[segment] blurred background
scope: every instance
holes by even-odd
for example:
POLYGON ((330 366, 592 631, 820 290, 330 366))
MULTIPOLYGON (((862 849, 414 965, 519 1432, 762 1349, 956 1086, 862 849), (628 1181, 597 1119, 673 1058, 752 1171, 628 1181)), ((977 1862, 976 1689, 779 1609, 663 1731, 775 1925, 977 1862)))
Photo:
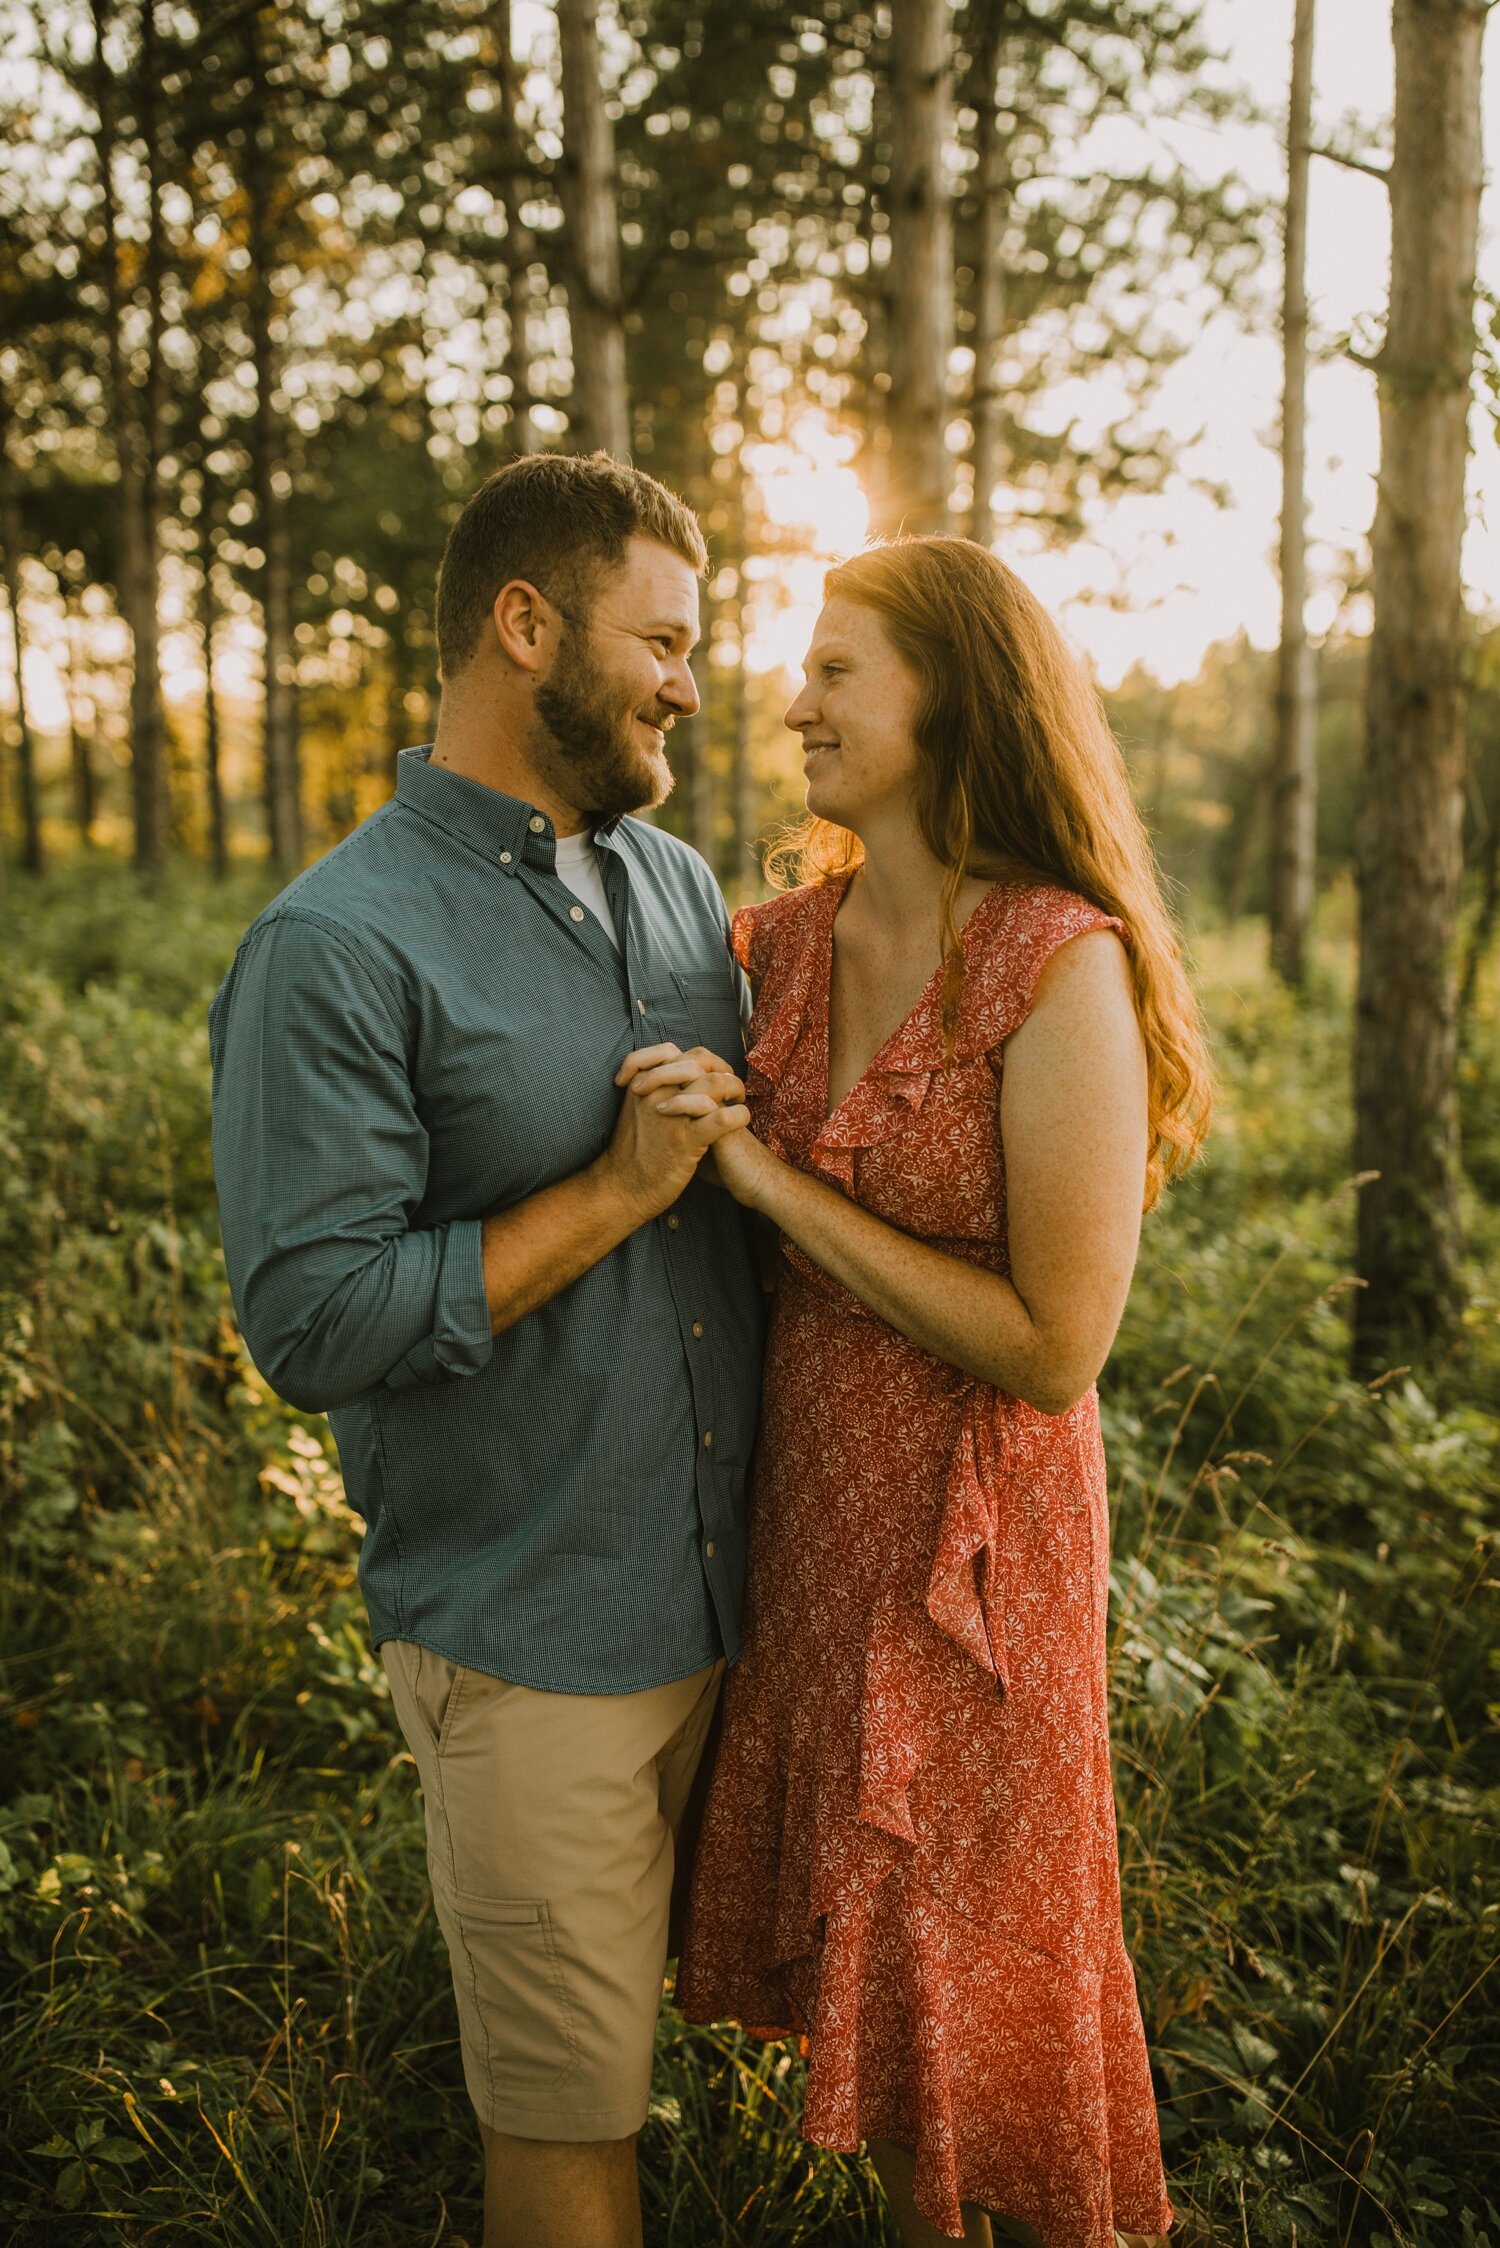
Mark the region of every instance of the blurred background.
MULTIPOLYGON (((432 734, 432 583, 446 530, 467 492, 518 450, 606 443, 672 483, 703 515, 713 555, 702 723, 678 735, 679 787, 667 813, 737 892, 755 880, 752 837, 794 802, 795 758, 779 725, 828 561, 876 530, 952 526, 997 544, 1096 663, 1168 871, 1208 920, 1264 907, 1277 569, 1289 4, 970 5, 954 13, 939 116, 940 190, 915 212, 892 195, 892 165, 916 178, 887 18, 861 6, 551 9, 527 0, 338 0, 302 6, 7 5, 0 331, 11 714, 7 824, 21 825, 18 728, 32 737, 41 846, 297 861, 334 841, 390 791, 394 751, 432 734)), ((1375 0, 1320 0, 1314 34, 1307 272, 1306 628, 1319 663, 1319 886, 1348 868, 1378 431, 1372 365, 1387 293, 1391 36, 1375 0)), ((1464 579, 1482 629, 1500 598, 1500 473, 1480 401, 1464 579)), ((1484 306, 1500 271, 1487 231, 1484 306)))
MULTIPOLYGON (((479 2178, 414 1790, 354 1579, 358 1542, 327 1425, 272 1395, 235 1330, 213 1202, 205 1008, 245 926, 283 883, 387 798, 399 749, 432 737, 434 575, 449 524, 483 475, 525 449, 607 447, 657 473, 699 509, 711 546, 698 719, 672 733, 677 788, 658 816, 699 847, 735 901, 760 893, 759 841, 799 808, 798 757, 782 725, 829 562, 877 532, 952 528, 992 543, 1056 612, 1098 676, 1202 991, 1221 1083, 1207 1154, 1148 1219, 1132 1301, 1100 1386, 1113 1506, 1111 1706, 1126 1934, 1137 1965, 1182 2248, 1500 2248, 1500 1656, 1494 1624, 1500 1412, 1500 461, 1494 444, 1500 71, 1482 77, 1480 0, 834 0, 817 11, 761 0, 0 0, 0 938, 0 2235, 20 2248, 406 2248, 477 2242, 479 2178)), ((647 2248, 890 2248, 884 2204, 863 2162, 800 2142, 798 2052, 680 2021, 667 1991, 642 2163, 647 2248)))

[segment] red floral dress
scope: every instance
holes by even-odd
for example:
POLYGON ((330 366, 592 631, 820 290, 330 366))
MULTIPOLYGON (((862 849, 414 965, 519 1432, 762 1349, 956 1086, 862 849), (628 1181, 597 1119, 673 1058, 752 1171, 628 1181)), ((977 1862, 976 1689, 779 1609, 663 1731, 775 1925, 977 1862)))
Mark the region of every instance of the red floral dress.
MULTIPOLYGON (((941 1362, 903 1338, 783 1238, 755 1478, 743 1654, 728 1680, 723 1737, 706 1809, 676 1993, 685 2015, 810 2039, 804 2135, 834 2149, 884 2137, 915 2149, 917 2205, 940 2230, 959 2236, 963 2200, 1030 2222, 1051 2248, 1113 2248, 1113 2229, 1160 2233, 1172 2223, 1133 1971, 1123 1945, 1106 1708, 1107 1501, 1096 1393, 1052 1417, 941 1362)), ((966 974, 952 1062, 945 1062, 937 977, 832 1114, 826 1113, 832 927, 845 882, 796 890, 736 916, 735 947, 758 988, 746 1076, 755 1131, 775 1153, 948 1254, 1001 1273, 1009 1268, 998 1100, 1003 1043, 1026 1018, 1046 959, 1074 934, 1119 923, 1062 889, 996 885, 961 932, 966 974)))

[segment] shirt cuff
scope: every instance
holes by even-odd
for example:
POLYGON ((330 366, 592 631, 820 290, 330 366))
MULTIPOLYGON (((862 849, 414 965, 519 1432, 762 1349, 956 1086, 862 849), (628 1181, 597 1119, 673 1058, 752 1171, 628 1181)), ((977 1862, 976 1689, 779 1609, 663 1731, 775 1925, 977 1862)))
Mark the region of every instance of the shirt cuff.
POLYGON ((475 1374, 487 1364, 493 1351, 493 1336, 483 1273, 481 1221, 455 1221, 442 1231, 443 1239, 434 1298, 432 1330, 387 1373, 384 1386, 395 1390, 475 1374))

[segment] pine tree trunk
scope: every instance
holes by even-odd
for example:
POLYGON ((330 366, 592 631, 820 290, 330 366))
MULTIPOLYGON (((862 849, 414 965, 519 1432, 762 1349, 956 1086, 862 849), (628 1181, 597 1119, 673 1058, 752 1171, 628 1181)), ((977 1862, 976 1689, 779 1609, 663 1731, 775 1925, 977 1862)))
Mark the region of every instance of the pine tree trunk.
POLYGON ((1007 319, 1007 279, 1005 244, 1010 194, 1006 139, 998 120, 997 85, 1001 48, 999 0, 989 0, 975 45, 972 97, 978 120, 976 137, 978 214, 973 372, 971 406, 973 492, 970 535, 979 543, 989 545, 996 530, 992 494, 1003 468, 997 362, 1007 319))
POLYGON ((213 584, 213 481, 205 465, 199 479, 198 550, 199 577, 197 618, 204 675, 204 772, 210 855, 215 879, 223 880, 228 868, 228 838, 222 776, 222 758, 218 700, 214 677, 216 613, 213 584))
POLYGON ((168 808, 166 716, 161 692, 158 596, 160 573, 160 476, 164 374, 161 351, 164 244, 161 207, 162 159, 158 114, 160 66, 156 32, 156 0, 142 0, 138 111, 146 162, 148 228, 143 278, 147 302, 146 364, 142 403, 142 454, 139 496, 144 574, 132 704, 134 743, 132 762, 137 866, 153 875, 165 865, 168 808))
POLYGON ((118 594, 120 614, 131 636, 130 759, 135 862, 146 873, 158 872, 165 860, 165 724, 159 672, 157 487, 161 374, 159 343, 161 258, 160 153, 155 127, 154 0, 145 0, 140 15, 142 50, 138 59, 140 124, 146 146, 149 202, 147 251, 143 276, 148 290, 148 364, 146 384, 139 390, 131 379, 124 334, 127 306, 121 284, 121 241, 112 167, 116 142, 117 89, 104 52, 109 22, 108 0, 91 0, 95 45, 95 140, 104 240, 108 383, 117 464, 118 594))
POLYGON ((245 26, 246 58, 253 88, 245 124, 243 179, 246 197, 249 262, 246 312, 256 381, 256 399, 251 431, 252 477, 257 513, 257 537, 264 558, 258 575, 264 644, 263 760, 270 857, 281 869, 293 869, 302 862, 303 840, 290 563, 285 504, 288 481, 282 455, 282 433, 275 406, 276 356, 272 335, 270 174, 267 159, 271 130, 266 72, 257 19, 251 16, 245 26))
POLYGON ((9 453, 7 409, 0 413, 0 545, 3 549, 3 576, 9 614, 14 678, 17 763, 22 827, 22 867, 31 874, 41 874, 45 869, 35 748, 26 700, 24 677, 24 642, 20 614, 21 587, 22 513, 9 453))
POLYGON ((717 873, 716 795, 716 776, 708 754, 709 740, 709 715, 706 707, 691 723, 690 808, 690 837, 694 847, 717 873))
POLYGON ((1500 922, 1500 821, 1492 816, 1486 834, 1480 858, 1481 895, 1479 908, 1471 931, 1465 958, 1457 1005, 1458 1035, 1461 1044, 1473 1019, 1473 1009, 1482 967, 1500 922))
POLYGON ((512 0, 495 0, 488 15, 494 46, 492 69, 498 100, 498 190, 504 205, 506 229, 502 257, 506 284, 507 366, 511 386, 509 440, 515 454, 526 454, 538 449, 532 416, 532 370, 530 352, 531 270, 537 256, 535 238, 520 214, 530 181, 517 117, 520 76, 514 53, 512 0))
POLYGON ((82 619, 76 595, 70 591, 66 596, 64 644, 67 658, 65 688, 69 719, 69 768, 73 817, 81 845, 87 849, 92 845, 94 821, 97 815, 97 789, 92 756, 92 729, 87 734, 79 724, 79 641, 82 619))
POLYGON ((1305 280, 1314 20, 1314 0, 1296 0, 1287 144, 1288 185, 1284 224, 1282 483, 1280 543, 1281 633, 1277 664, 1269 839, 1270 945, 1272 967, 1285 983, 1297 989, 1305 982, 1307 941, 1314 907, 1317 778, 1315 680, 1305 620, 1306 587, 1305 408, 1308 317, 1305 280))
POLYGON ((732 676, 732 721, 730 730, 735 844, 730 890, 731 904, 744 902, 755 895, 756 850, 761 823, 759 796, 751 751, 750 706, 745 658, 746 614, 743 592, 736 602, 737 661, 732 676))
POLYGON ((945 441, 947 419, 946 376, 952 325, 952 214, 942 161, 951 102, 949 0, 902 0, 892 11, 889 64, 892 123, 892 158, 889 194, 891 251, 887 277, 890 318, 888 529, 930 533, 949 529, 950 464, 945 441))
POLYGON ((597 34, 597 0, 558 0, 565 147, 558 176, 566 230, 567 286, 574 384, 569 406, 570 440, 579 452, 601 448, 619 460, 629 456, 630 440, 624 325, 622 316, 617 219, 614 195, 614 141, 602 84, 603 65, 597 34))
POLYGON ((1466 703, 1466 626, 1460 572, 1474 340, 1473 297, 1481 175, 1480 62, 1484 14, 1474 0, 1395 0, 1396 104, 1392 175, 1392 282, 1387 336, 1378 363, 1382 458, 1373 544, 1374 623, 1369 656, 1366 757, 1356 843, 1360 938, 1355 1065, 1357 1167, 1381 1174, 1360 1196, 1354 1357, 1363 1372, 1396 1355, 1433 1356, 1455 1337, 1463 1303, 1456 1108, 1454 955, 1460 882, 1466 703))

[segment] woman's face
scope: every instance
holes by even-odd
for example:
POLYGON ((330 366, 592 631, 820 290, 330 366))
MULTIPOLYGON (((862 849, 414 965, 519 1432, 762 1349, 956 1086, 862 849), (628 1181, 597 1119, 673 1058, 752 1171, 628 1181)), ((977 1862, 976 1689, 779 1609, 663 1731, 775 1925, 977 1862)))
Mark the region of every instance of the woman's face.
POLYGON ((863 836, 869 826, 893 815, 910 817, 919 754, 914 731, 921 690, 917 676, 888 640, 876 611, 853 601, 834 597, 821 612, 804 668, 807 682, 786 713, 785 724, 802 735, 808 812, 863 836))

